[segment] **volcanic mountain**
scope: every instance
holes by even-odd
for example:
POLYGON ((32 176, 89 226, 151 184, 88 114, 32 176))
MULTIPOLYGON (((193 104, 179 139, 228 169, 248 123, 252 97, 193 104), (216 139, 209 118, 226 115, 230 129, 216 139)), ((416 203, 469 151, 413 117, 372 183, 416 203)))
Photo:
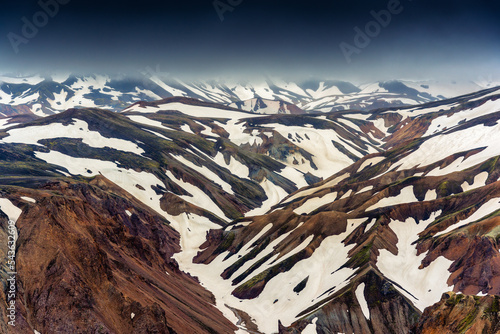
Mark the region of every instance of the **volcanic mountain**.
MULTIPOLYGON (((71 109, 48 117, 6 117, 0 125, 0 188, 3 240, 8 238, 8 220, 16 221, 18 233, 16 252, 17 289, 16 310, 19 332, 200 333, 246 332, 251 333, 430 333, 434 330, 496 332, 498 301, 494 295, 500 294, 499 266, 500 158, 500 88, 495 88, 455 98, 413 106, 382 108, 369 111, 348 110, 323 113, 259 115, 219 104, 180 96, 152 102, 137 102, 118 113, 96 108, 71 109)), ((2 308, 5 330, 8 319, 5 304, 2 308)), ((4 265, 2 273, 5 280, 9 271, 4 265)))

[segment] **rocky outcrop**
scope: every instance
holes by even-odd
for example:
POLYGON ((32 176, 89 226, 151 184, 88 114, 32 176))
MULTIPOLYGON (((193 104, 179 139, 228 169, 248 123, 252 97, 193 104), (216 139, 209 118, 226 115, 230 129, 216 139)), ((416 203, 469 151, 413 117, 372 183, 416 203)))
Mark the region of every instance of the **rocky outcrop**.
POLYGON ((414 328, 412 332, 416 334, 450 334, 465 333, 472 334, 476 333, 493 334, 500 332, 500 297, 494 295, 482 296, 484 297, 459 294, 450 292, 444 294, 439 302, 426 309, 422 315, 418 323, 414 328))

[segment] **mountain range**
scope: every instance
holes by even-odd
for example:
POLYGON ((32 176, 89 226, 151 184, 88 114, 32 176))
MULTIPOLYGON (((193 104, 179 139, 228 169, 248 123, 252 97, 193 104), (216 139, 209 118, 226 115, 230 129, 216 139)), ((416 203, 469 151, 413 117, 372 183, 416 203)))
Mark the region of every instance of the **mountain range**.
POLYGON ((0 77, 0 115, 10 115, 31 112, 39 116, 51 115, 73 107, 101 108, 119 111, 138 101, 151 102, 170 97, 185 97, 231 106, 258 113, 275 113, 326 112, 353 109, 368 110, 385 107, 419 104, 443 99, 488 88, 486 83, 480 80, 476 82, 410 81, 392 80, 355 85, 344 81, 312 79, 295 82, 265 78, 245 82, 225 79, 191 82, 166 76, 151 70, 137 76, 72 75, 33 76, 29 77, 4 76, 0 77))
POLYGON ((479 333, 497 333, 500 329, 499 313, 500 273, 500 86, 453 97, 443 88, 439 94, 429 83, 383 82, 360 87, 344 82, 268 83, 264 86, 249 85, 161 83, 148 87, 96 77, 28 80, 1 84, 0 133, 0 252, 5 259, 8 253, 9 220, 16 223, 16 328, 9 327, 7 283, 11 269, 3 262, 0 272, 4 284, 0 302, 1 332, 22 333, 479 333))

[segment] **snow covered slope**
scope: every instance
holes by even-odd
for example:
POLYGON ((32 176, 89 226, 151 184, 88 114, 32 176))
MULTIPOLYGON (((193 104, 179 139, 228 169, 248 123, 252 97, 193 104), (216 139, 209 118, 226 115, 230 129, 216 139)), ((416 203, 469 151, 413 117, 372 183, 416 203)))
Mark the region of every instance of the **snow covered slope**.
POLYGON ((401 120, 387 140, 399 138, 387 151, 368 155, 322 182, 302 189, 286 198, 265 215, 237 221, 225 228, 212 231, 204 250, 195 260, 206 268, 193 266, 193 270, 207 286, 223 285, 216 279, 220 275, 225 281, 225 289, 231 289, 231 295, 214 290, 216 296, 232 307, 238 306, 253 317, 264 332, 278 331, 278 323, 298 330, 313 322, 327 332, 361 332, 387 327, 396 332, 407 332, 424 309, 439 301, 443 293, 451 290, 468 294, 500 294, 498 275, 500 255, 497 241, 500 209, 500 95, 498 89, 479 93, 447 110, 435 112, 433 107, 423 108, 401 120), (347 319, 342 322, 327 322, 330 313, 347 319), (400 309, 401 313, 387 313, 386 308, 400 309), (415 134, 402 140, 401 134, 415 134), (394 316, 402 317, 395 325, 394 316), (406 127, 419 130, 410 133, 406 127), (349 313, 356 313, 356 318, 349 317, 349 313))
MULTIPOLYGON (((499 214, 500 210, 500 90, 495 88, 451 99, 416 106, 380 108, 372 111, 345 111, 320 113, 259 115, 208 100, 225 90, 219 86, 183 84, 184 88, 207 96, 205 102, 184 96, 131 104, 118 113, 94 108, 71 109, 51 116, 20 119, 15 115, 0 122, 0 179, 11 192, 16 187, 35 189, 37 194, 22 193, 22 197, 43 200, 51 192, 68 192, 68 202, 76 201, 72 183, 119 187, 113 191, 136 200, 133 207, 118 206, 127 220, 140 208, 164 221, 179 234, 178 253, 169 255, 174 263, 167 273, 183 271, 197 277, 201 285, 213 293, 217 309, 243 332, 271 333, 320 329, 326 332, 361 333, 409 332, 425 309, 440 300, 442 293, 452 290, 466 294, 500 294, 499 214), (343 321, 328 321, 334 316, 343 321)), ((287 83, 278 83, 283 96, 313 95, 317 98, 356 89, 346 84, 336 83, 300 86, 287 83)), ((383 88, 387 94, 405 88, 395 83, 362 88, 365 93, 383 88)), ((145 232, 142 220, 127 227, 127 233, 145 232)), ((94 78, 93 86, 105 92, 107 80, 94 78)), ((78 185, 87 201, 94 197, 85 185, 78 185)), ((140 271, 143 266, 134 260, 127 264, 140 271)), ((237 93, 243 96, 249 91, 238 88, 237 93)), ((101 213, 113 220, 117 214, 101 213)), ((144 295, 155 300, 149 289, 144 295)), ((93 228, 88 234, 98 239, 93 228)), ((141 249, 136 240, 132 249, 141 249)), ((115 234, 107 230, 106 238, 115 234)))

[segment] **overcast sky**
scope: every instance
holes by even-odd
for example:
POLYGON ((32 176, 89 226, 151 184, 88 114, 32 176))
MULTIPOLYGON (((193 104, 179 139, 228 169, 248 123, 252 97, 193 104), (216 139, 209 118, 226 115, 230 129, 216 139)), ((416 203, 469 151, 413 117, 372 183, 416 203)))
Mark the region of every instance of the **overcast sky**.
POLYGON ((315 1, 206 0, 151 1, 61 0, 56 13, 42 14, 43 9, 39 2, 48 4, 49 11, 54 11, 53 0, 20 1, 3 4, 0 16, 0 72, 63 71, 94 73, 137 73, 149 68, 176 76, 194 79, 218 78, 228 76, 244 79, 256 75, 278 76, 291 79, 315 77, 356 81, 399 79, 477 79, 485 76, 500 82, 500 5, 493 0, 441 1, 409 0, 358 1, 352 0, 315 1), (373 12, 380 14, 382 23, 377 23, 373 12), (38 31, 28 29, 32 23, 38 31))

